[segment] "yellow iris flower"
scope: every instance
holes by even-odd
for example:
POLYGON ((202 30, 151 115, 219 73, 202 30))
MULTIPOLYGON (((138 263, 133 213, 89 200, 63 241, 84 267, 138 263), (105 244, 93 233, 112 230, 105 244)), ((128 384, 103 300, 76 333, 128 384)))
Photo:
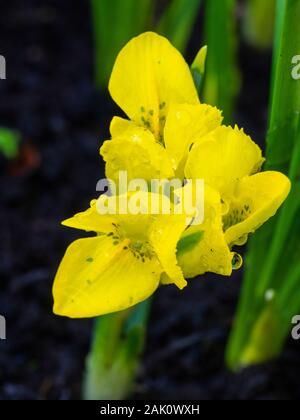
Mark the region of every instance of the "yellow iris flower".
POLYGON ((103 216, 97 213, 95 201, 88 210, 64 222, 65 226, 96 232, 97 237, 76 241, 69 247, 56 276, 54 287, 54 313, 71 317, 91 317, 126 309, 148 298, 160 284, 174 284, 181 288, 185 287, 186 279, 209 272, 230 276, 232 272, 233 246, 245 244, 249 235, 275 214, 290 192, 290 181, 283 175, 277 172, 259 172, 264 161, 261 150, 243 131, 236 128, 222 126, 222 115, 219 109, 200 103, 190 70, 180 53, 164 38, 152 33, 145 33, 129 42, 120 53, 113 70, 109 87, 112 97, 128 116, 129 120, 117 117, 113 119, 110 128, 112 139, 105 142, 100 151, 106 163, 106 177, 117 182, 120 171, 127 171, 128 179, 144 179, 148 181, 155 179, 205 179, 205 220, 200 226, 186 226, 186 215, 129 215, 103 216))
MULTIPOLYGON (((97 209, 96 200, 91 203, 91 208, 63 222, 64 226, 83 230, 96 232, 97 236, 93 238, 81 239, 71 244, 59 268, 54 284, 53 292, 55 301, 54 308, 55 313, 73 318, 80 317, 93 317, 108 313, 124 310, 148 298, 158 288, 163 272, 169 283, 174 283, 181 289, 185 287, 187 283, 177 262, 176 251, 177 244, 186 227, 187 216, 183 214, 161 214, 153 215, 150 211, 151 200, 152 194, 142 193, 135 193, 135 200, 141 202, 148 214, 130 215, 100 215, 97 209)), ((101 196, 100 200, 106 200, 106 207, 111 207, 114 202, 114 197, 101 196)), ((169 202, 170 209, 173 204, 169 202)), ((162 198, 166 201, 167 197, 162 198)))

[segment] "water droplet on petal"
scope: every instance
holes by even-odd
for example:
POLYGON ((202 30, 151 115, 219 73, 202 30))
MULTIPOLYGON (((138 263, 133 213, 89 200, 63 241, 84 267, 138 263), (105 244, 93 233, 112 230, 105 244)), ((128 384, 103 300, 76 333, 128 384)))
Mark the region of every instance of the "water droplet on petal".
POLYGON ((243 246, 247 243, 248 239, 248 235, 246 234, 242 236, 235 241, 235 245, 239 246, 243 246))
POLYGON ((96 199, 92 199, 94 200, 91 200, 90 205, 92 207, 97 204, 97 200, 96 199))
POLYGON ((186 126, 190 124, 191 120, 191 118, 190 114, 186 111, 179 111, 176 113, 176 117, 182 126, 186 126))
POLYGON ((232 266, 233 270, 239 270, 243 265, 243 259, 241 255, 237 253, 234 253, 232 261, 232 266))
POLYGON ((230 207, 228 202, 223 200, 221 200, 221 212, 222 216, 224 216, 228 214, 230 207))

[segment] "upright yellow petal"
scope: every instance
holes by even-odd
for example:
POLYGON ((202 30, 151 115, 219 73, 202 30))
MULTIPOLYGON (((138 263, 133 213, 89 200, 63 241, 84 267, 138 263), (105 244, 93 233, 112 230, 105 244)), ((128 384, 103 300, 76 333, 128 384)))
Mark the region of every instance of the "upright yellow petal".
POLYGON ((276 213, 279 208, 285 200, 290 192, 291 184, 288 178, 284 175, 278 172, 263 172, 240 180, 236 185, 234 195, 230 201, 231 205, 228 213, 224 218, 225 239, 230 246, 244 244, 247 240, 248 234, 254 232, 276 213))
POLYGON ((236 181, 243 178, 245 176, 253 174, 259 171, 264 160, 260 148, 244 132, 236 127, 234 129, 230 127, 221 126, 206 136, 200 141, 194 145, 189 155, 185 169, 186 177, 194 179, 205 179, 205 182, 220 192, 222 197, 227 194, 231 194, 236 181))
POLYGON ((112 73, 109 88, 112 97, 128 116, 132 120, 150 129, 155 135, 157 139, 162 140, 162 131, 169 108, 172 103, 182 103, 195 104, 199 103, 198 95, 193 81, 189 67, 181 55, 170 43, 167 39, 151 32, 147 32, 131 40, 123 49, 118 56, 112 73))
POLYGON ((144 128, 135 126, 133 127, 129 126, 123 135, 105 142, 101 148, 100 152, 106 163, 106 177, 114 181, 118 181, 120 171, 127 171, 127 176, 129 181, 135 179, 143 179, 147 181, 155 179, 169 179, 174 177, 174 172, 171 161, 164 147, 155 141, 153 134, 144 128))
POLYGON ((176 167, 183 166, 183 164, 180 165, 181 161, 185 161, 187 158, 188 152, 192 144, 196 143, 201 138, 221 125, 223 119, 221 111, 214 107, 204 104, 193 105, 181 104, 181 105, 172 105, 168 114, 164 132, 164 139, 166 148, 168 152, 173 160, 176 167))
POLYGON ((158 287, 161 273, 161 268, 156 258, 142 260, 137 258, 128 247, 128 239, 116 244, 111 237, 100 237, 96 238, 78 240, 69 247, 57 273, 53 288, 54 304, 54 314, 75 318, 81 318, 94 317, 127 309, 150 297, 158 287))

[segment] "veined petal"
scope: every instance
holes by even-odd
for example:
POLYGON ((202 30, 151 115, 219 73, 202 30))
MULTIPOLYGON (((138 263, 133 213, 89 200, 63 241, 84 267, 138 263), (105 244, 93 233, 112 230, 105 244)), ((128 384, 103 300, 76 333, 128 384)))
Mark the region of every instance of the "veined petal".
POLYGON ((166 149, 174 161, 177 168, 182 160, 186 160, 190 146, 209 133, 221 125, 223 119, 221 111, 214 107, 205 104, 191 105, 184 104, 171 106, 168 114, 164 131, 164 138, 166 149))
POLYGON ((239 245, 245 243, 247 239, 247 235, 254 232, 270 218, 275 214, 287 197, 291 188, 291 184, 288 178, 284 175, 278 172, 264 172, 252 176, 243 178, 236 185, 234 196, 230 202, 231 204, 229 212, 224 218, 224 222, 225 236, 227 243, 231 246, 235 244, 239 245))
POLYGON ((185 170, 186 177, 194 179, 204 179, 212 187, 219 191, 222 197, 227 194, 231 194, 236 181, 248 175, 251 175, 259 171, 264 160, 260 148, 244 132, 236 127, 234 129, 230 127, 221 126, 206 136, 200 141, 193 146, 188 158, 185 170))
POLYGON ((198 95, 192 77, 189 67, 181 55, 170 43, 167 39, 151 32, 147 32, 131 40, 123 49, 118 56, 110 80, 109 89, 112 97, 128 116, 132 120, 150 129, 155 134, 156 138, 161 139, 166 116, 172 103, 182 103, 195 104, 199 103, 198 95))
POLYGON ((169 283, 174 283, 182 290, 187 284, 187 283, 183 276, 182 270, 178 265, 176 253, 177 251, 177 245, 180 238, 186 227, 186 215, 161 215, 156 220, 151 227, 150 238, 150 242, 162 266, 170 281, 169 283))
POLYGON ((69 247, 57 273, 53 288, 54 302, 54 313, 72 318, 79 318, 94 317, 127 309, 151 296, 158 286, 161 273, 160 265, 155 257, 143 261, 136 258, 128 247, 129 240, 125 240, 117 245, 108 236, 95 238, 78 240, 69 247))
POLYGON ((155 179, 169 179, 174 177, 174 171, 170 160, 166 151, 163 146, 156 142, 152 133, 144 128, 135 126, 127 129, 124 135, 105 142, 101 148, 100 152, 106 162, 106 175, 108 179, 118 181, 120 171, 127 171, 127 176, 129 181, 135 179, 143 179, 147 181, 155 179))
POLYGON ((185 278, 192 278, 209 272, 226 276, 232 275, 232 259, 233 255, 230 250, 225 240, 222 223, 222 209, 220 196, 218 192, 206 185, 205 190, 205 211, 203 224, 196 226, 192 226, 184 232, 181 239, 195 236, 200 232, 199 240, 195 242, 195 245, 183 253, 178 254, 178 262, 183 272, 185 278))

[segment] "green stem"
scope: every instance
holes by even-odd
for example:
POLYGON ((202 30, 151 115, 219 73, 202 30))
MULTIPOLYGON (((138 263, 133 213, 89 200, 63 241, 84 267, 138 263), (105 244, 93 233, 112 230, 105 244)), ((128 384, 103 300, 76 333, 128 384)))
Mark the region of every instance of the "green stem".
POLYGON ((129 310, 100 317, 96 321, 94 331, 94 336, 90 353, 87 360, 83 394, 85 400, 123 400, 128 398, 131 394, 134 388, 135 379, 140 357, 143 351, 146 333, 146 328, 150 309, 151 301, 150 299, 129 310))

